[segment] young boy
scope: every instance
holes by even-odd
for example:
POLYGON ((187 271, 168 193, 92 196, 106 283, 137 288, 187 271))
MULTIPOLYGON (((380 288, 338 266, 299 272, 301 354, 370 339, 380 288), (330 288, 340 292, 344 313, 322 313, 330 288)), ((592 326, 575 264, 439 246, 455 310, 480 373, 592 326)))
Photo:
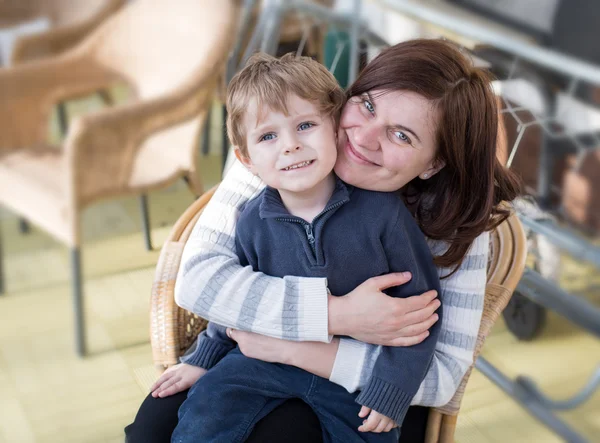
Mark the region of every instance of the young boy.
MULTIPOLYGON (((277 59, 264 55, 255 55, 230 83, 227 100, 229 134, 239 160, 268 185, 264 191, 246 205, 237 223, 236 248, 241 264, 269 275, 281 277, 290 275, 327 278, 330 290, 335 294, 346 294, 368 278, 394 271, 412 271, 411 283, 389 290, 391 296, 404 297, 434 289, 440 291, 436 268, 422 233, 399 197, 393 194, 361 190, 344 183, 332 173, 336 160, 336 127, 344 96, 335 79, 323 66, 310 58, 287 56, 277 59)), ((194 356, 186 361, 210 370, 195 383, 179 412, 179 423, 173 435, 172 442, 243 442, 259 420, 287 399, 297 397, 307 402, 320 418, 324 442, 398 442, 398 429, 382 433, 359 433, 363 418, 357 416, 362 405, 400 425, 411 401, 426 373, 434 351, 439 329, 438 321, 430 330, 430 336, 420 344, 410 347, 384 347, 376 363, 372 376, 361 393, 350 393, 338 385, 293 366, 265 362, 245 357, 227 336, 223 328, 212 323, 200 337, 194 356)), ((256 302, 249 297, 248 306, 256 302)))

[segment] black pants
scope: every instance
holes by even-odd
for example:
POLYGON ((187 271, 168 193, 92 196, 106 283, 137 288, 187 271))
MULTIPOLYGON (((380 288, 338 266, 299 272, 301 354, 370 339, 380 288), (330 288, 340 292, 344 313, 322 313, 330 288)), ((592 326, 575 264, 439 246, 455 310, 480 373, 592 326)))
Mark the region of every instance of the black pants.
MULTIPOLYGON (((258 422, 247 441, 249 443, 322 443, 321 427, 317 416, 307 404, 297 398, 285 402, 264 418, 258 422)), ((125 428, 126 443, 169 443, 178 420, 177 411, 187 396, 187 390, 175 395, 161 399, 153 398, 150 394, 143 402, 135 418, 134 422, 125 428)), ((399 443, 422 443, 424 439, 428 412, 428 408, 422 407, 411 407, 404 421, 399 443)))

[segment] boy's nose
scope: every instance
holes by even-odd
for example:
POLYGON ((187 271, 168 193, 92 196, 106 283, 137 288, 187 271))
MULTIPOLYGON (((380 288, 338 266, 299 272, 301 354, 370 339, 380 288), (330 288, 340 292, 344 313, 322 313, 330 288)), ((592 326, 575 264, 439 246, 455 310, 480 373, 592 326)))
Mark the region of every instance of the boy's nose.
POLYGON ((301 146, 299 144, 295 144, 288 147, 286 148, 284 152, 284 154, 288 154, 301 150, 301 146))

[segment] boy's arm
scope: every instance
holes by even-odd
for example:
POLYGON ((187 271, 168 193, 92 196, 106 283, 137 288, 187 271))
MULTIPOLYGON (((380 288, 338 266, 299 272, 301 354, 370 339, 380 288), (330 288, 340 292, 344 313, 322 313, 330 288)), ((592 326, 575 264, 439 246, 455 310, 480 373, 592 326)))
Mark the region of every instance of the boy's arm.
POLYGON ((225 327, 211 322, 209 322, 206 329, 199 335, 194 349, 182 356, 180 362, 201 367, 208 370, 214 366, 230 351, 236 346, 236 343, 227 336, 225 327))
MULTIPOLYGON (((476 238, 463 262, 452 276, 441 280, 441 297, 445 302, 445 310, 441 325, 440 335, 430 367, 411 404, 432 407, 443 406, 450 401, 471 364, 483 309, 486 281, 486 269, 489 246, 489 233, 485 232, 476 238)), ((372 375, 374 366, 381 351, 381 346, 372 345, 349 338, 341 338, 331 374, 330 380, 352 392, 363 389, 372 375)), ((437 271, 440 276, 449 275, 450 269, 442 268, 437 271)))
MULTIPOLYGON (((430 328, 428 337, 419 344, 408 347, 382 347, 373 368, 371 376, 357 398, 358 403, 393 419, 396 423, 401 424, 415 394, 424 379, 433 357, 440 330, 439 320, 430 328)), ((407 297, 434 289, 440 292, 439 278, 428 246, 423 235, 409 213, 404 207, 400 207, 396 223, 391 224, 382 238, 383 245, 390 269, 395 270, 399 269, 411 271, 413 277, 409 283, 400 287, 392 288, 388 294, 394 297, 407 297)), ((442 318, 443 305, 435 312, 442 318)))
POLYGON ((234 235, 240 207, 262 190, 263 183, 236 161, 202 214, 185 246, 175 286, 175 298, 178 305, 200 316, 224 326, 258 333, 274 337, 302 341, 329 341, 328 328, 327 282, 325 278, 271 277, 240 265, 235 249, 234 235))

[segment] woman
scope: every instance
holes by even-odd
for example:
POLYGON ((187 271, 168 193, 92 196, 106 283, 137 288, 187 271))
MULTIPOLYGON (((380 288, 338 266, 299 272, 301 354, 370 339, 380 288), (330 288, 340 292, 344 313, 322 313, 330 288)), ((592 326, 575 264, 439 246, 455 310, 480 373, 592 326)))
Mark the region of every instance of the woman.
MULTIPOLYGON (((498 203, 516 198, 520 184, 496 159, 498 119, 497 103, 485 73, 473 66, 451 43, 435 40, 413 40, 390 47, 373 60, 350 88, 340 122, 336 174, 351 185, 376 191, 400 192, 430 243, 441 278, 445 312, 439 342, 429 371, 412 403, 421 406, 439 406, 449 402, 471 362, 482 312, 485 287, 489 231, 509 215, 498 203)), ((371 279, 343 297, 328 296, 325 279, 273 278, 238 266, 232 235, 239 206, 261 190, 261 182, 238 165, 232 169, 204 212, 184 250, 175 298, 180 305, 214 322, 234 328, 232 335, 247 356, 295 365, 355 391, 367 381, 382 345, 408 346, 422 341, 436 318, 434 312, 440 303, 429 293, 406 299, 391 299, 381 292, 387 287, 404 283, 408 277, 397 273, 371 279), (354 337, 329 340, 331 334, 354 337)), ((181 391, 190 387, 204 371, 187 363, 174 367, 160 379, 153 394, 163 398, 148 397, 127 432, 129 443, 166 441, 177 421, 175 411, 186 396, 181 391)), ((288 401, 260 422, 248 441, 321 441, 320 430, 314 414, 302 401, 288 401)), ((403 425, 401 441, 423 441, 427 408, 412 408, 403 425)), ((379 431, 366 422, 363 430, 379 431)))

